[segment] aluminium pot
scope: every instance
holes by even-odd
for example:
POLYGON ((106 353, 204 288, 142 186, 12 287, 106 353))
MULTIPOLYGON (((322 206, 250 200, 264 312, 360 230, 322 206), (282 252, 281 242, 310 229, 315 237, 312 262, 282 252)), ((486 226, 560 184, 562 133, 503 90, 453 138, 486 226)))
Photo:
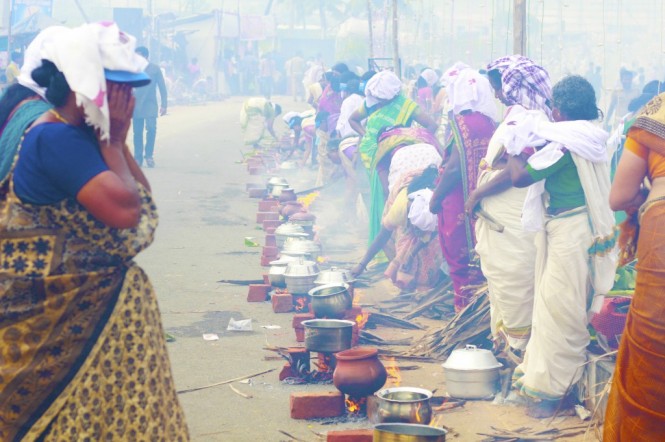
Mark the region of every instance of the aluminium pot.
POLYGON ((333 284, 343 285, 346 284, 352 284, 355 280, 352 275, 350 271, 333 266, 327 270, 322 270, 319 275, 319 276, 315 282, 316 285, 333 284))
POLYGON ((319 268, 315 262, 304 260, 301 258, 296 261, 289 263, 284 273, 284 277, 287 288, 291 294, 298 295, 305 295, 315 286, 314 282, 318 276, 319 272, 319 268))
POLYGON ((305 346, 308 351, 327 353, 336 353, 351 348, 352 333, 354 322, 346 320, 326 319, 315 319, 302 321, 305 331, 305 346))
POLYGON ((468 345, 463 349, 455 349, 443 365, 446 381, 447 392, 452 397, 464 399, 493 399, 499 387, 499 371, 502 366, 496 359, 490 350, 480 349, 473 345, 468 345))
POLYGON ((429 424, 432 416, 432 410, 430 402, 432 395, 430 391, 424 389, 411 387, 395 387, 381 390, 376 393, 377 401, 375 423, 396 423, 429 424))
POLYGON ((376 442, 445 442, 447 431, 442 429, 425 425, 398 423, 382 423, 374 426, 373 441, 376 442))
POLYGON ((316 318, 342 318, 347 311, 351 309, 353 300, 348 290, 349 286, 346 284, 328 284, 316 287, 310 290, 308 294, 311 300, 311 305, 316 318))
POLYGON ((268 278, 271 285, 275 287, 284 288, 286 287, 286 283, 284 278, 284 274, 287 266, 290 262, 298 261, 298 258, 287 256, 283 256, 278 260, 270 262, 270 268, 268 274, 268 278))

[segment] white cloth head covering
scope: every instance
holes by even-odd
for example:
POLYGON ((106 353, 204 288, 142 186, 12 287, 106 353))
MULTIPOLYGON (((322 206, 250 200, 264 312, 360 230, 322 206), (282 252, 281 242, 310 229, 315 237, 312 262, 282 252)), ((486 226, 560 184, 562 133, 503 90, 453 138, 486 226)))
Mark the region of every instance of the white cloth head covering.
POLYGON ((438 227, 438 217, 430 212, 429 206, 433 193, 432 189, 425 188, 412 193, 408 194, 408 199, 412 201, 408 214, 408 218, 412 225, 423 231, 430 232, 436 231, 438 227))
POLYGON ((19 82, 27 87, 40 89, 30 77, 30 73, 41 64, 42 58, 51 61, 64 75, 70 88, 76 95, 77 104, 83 108, 87 124, 99 130, 102 139, 108 139, 110 126, 106 84, 105 70, 132 73, 142 73, 149 62, 135 52, 136 40, 133 36, 123 33, 114 22, 88 23, 74 29, 61 27, 48 28, 38 35, 26 52, 26 62, 19 78, 19 82))
POLYGON ((402 87, 401 81, 395 73, 386 70, 378 73, 369 80, 365 88, 365 103, 368 108, 372 107, 382 101, 388 101, 400 94, 402 87))
POLYGON ((420 73, 420 77, 424 79, 428 86, 432 86, 437 83, 438 79, 439 81, 439 77, 437 74, 434 70, 430 68, 426 68, 420 73))
POLYGON ((301 115, 297 112, 294 112, 292 111, 285 114, 284 114, 282 118, 284 122, 288 125, 293 118, 298 117, 301 115))
POLYGON ((458 114, 465 110, 469 110, 482 113, 493 120, 498 122, 498 113, 493 91, 488 79, 477 71, 469 66, 461 62, 457 62, 443 74, 442 82, 447 91, 449 103, 454 114, 458 114))

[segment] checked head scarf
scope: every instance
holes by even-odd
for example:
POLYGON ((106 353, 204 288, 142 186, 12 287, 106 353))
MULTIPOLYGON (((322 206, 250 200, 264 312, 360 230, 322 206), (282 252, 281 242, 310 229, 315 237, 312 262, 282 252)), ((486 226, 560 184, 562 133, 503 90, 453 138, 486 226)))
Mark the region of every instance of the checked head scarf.
POLYGON ((497 70, 501 73, 502 83, 502 91, 505 98, 513 104, 518 104, 530 110, 542 110, 551 118, 551 110, 549 106, 552 98, 552 87, 549 75, 545 69, 535 63, 530 59, 521 55, 512 55, 497 59, 487 65, 487 70, 497 70))

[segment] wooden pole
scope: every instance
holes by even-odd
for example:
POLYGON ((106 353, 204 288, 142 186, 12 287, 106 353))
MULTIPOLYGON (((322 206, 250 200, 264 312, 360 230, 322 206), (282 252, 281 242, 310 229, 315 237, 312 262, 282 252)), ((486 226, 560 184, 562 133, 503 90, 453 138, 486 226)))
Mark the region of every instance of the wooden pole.
POLYGON ((7 46, 7 67, 12 61, 12 30, 13 8, 13 0, 8 0, 8 16, 9 18, 8 23, 7 46))
POLYGON ((369 58, 372 59, 374 58, 374 48, 373 25, 373 18, 371 0, 367 0, 368 25, 369 31, 369 58))
POLYGON ((392 15, 393 47, 393 54, 395 74, 401 78, 401 70, 399 54, 398 35, 398 25, 397 0, 392 0, 392 15))
POLYGON ((527 50, 526 45, 526 39, 527 35, 526 30, 526 0, 514 0, 513 29, 513 50, 514 54, 526 55, 527 50))

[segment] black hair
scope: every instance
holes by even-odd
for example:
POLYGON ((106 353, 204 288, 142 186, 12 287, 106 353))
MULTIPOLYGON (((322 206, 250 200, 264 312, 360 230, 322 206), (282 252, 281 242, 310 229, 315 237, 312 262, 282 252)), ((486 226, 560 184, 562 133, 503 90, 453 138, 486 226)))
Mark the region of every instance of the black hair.
POLYGON ((427 81, 421 76, 419 76, 416 82, 416 86, 418 89, 423 88, 428 86, 427 81))
POLYGON ((135 51, 136 53, 142 56, 147 59, 149 56, 149 51, 147 47, 143 46, 140 46, 135 49, 135 51))
POLYGON ((653 80, 645 85, 643 88, 641 95, 637 96, 636 98, 632 99, 628 105, 627 110, 631 112, 634 112, 638 110, 654 97, 659 94, 665 91, 665 82, 661 82, 657 80, 653 80))
POLYGON ((339 146, 342 139, 338 138, 335 138, 331 139, 327 142, 326 147, 327 151, 337 151, 339 150, 339 146))
POLYGON ((349 71, 349 70, 348 66, 344 63, 343 62, 339 62, 332 66, 331 70, 340 73, 338 74, 343 74, 349 71))
POLYGON ((325 111, 321 111, 316 114, 315 121, 316 126, 318 127, 320 123, 326 121, 326 123, 329 116, 329 113, 325 111))
POLYGON ((334 77, 329 80, 329 81, 331 89, 335 92, 340 92, 341 90, 341 83, 339 78, 338 77, 334 77))
POLYGON ((0 127, 4 126, 12 112, 19 103, 29 98, 36 97, 37 95, 34 91, 18 83, 15 83, 6 89, 0 98, 0 127))
POLYGON ((363 82, 367 82, 369 80, 375 75, 376 75, 376 71, 372 70, 368 70, 368 71, 364 73, 361 77, 361 81, 363 82))
POLYGON ((34 70, 31 75, 33 80, 40 86, 46 88, 46 92, 45 96, 48 101, 56 107, 63 106, 66 102, 71 90, 63 73, 59 71, 55 64, 48 60, 42 59, 42 65, 34 70))
POLYGON ((487 72, 487 76, 493 88, 498 85, 499 86, 503 85, 502 84, 502 73, 497 69, 492 69, 488 71, 487 72))
POLYGON ((362 91, 360 91, 360 81, 357 79, 350 79, 346 84, 346 92, 349 94, 362 94, 362 91))
POLYGON ((279 104, 275 104, 274 106, 275 112, 275 116, 280 115, 282 111, 282 109, 280 105, 279 104))
POLYGON ((359 78, 356 74, 350 71, 344 73, 339 76, 339 79, 341 83, 347 83, 350 81, 354 80, 358 80, 359 78))
POLYGON ((422 174, 415 177, 407 187, 407 193, 411 193, 426 188, 433 188, 435 180, 438 176, 438 167, 433 164, 423 170, 422 174))
POLYGON ((552 107, 558 109, 570 120, 585 120, 589 121, 599 119, 600 113, 597 107, 595 93, 592 85, 584 78, 578 75, 572 75, 566 77, 558 82, 553 88, 552 93, 552 107))

